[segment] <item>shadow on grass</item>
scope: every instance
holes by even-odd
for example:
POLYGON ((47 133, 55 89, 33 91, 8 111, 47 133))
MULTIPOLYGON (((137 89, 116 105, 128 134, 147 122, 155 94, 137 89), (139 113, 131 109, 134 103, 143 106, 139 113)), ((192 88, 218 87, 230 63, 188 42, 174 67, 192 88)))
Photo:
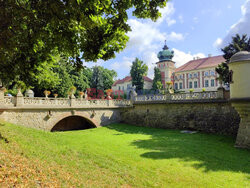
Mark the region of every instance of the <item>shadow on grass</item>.
MULTIPOLYGON (((141 134, 150 135, 152 138, 145 140, 134 140, 131 144, 139 148, 142 148, 150 151, 143 153, 141 157, 154 159, 155 160, 159 160, 176 158, 183 161, 190 162, 195 162, 191 164, 196 169, 203 168, 205 172, 208 171, 228 171, 241 172, 250 174, 250 151, 248 150, 234 148, 235 139, 227 136, 200 133, 194 134, 183 134, 176 130, 168 130, 151 128, 134 126, 123 124, 113 124, 106 127, 112 129, 122 133, 131 134, 141 134)), ((249 179, 250 177, 246 177, 249 179)))

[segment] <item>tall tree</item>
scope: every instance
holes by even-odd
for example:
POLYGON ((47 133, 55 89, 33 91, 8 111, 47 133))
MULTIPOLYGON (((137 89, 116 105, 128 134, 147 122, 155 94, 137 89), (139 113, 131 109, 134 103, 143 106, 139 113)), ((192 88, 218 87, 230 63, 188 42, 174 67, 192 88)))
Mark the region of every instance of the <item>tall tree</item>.
POLYGON ((93 66, 93 72, 91 80, 91 87, 96 89, 97 90, 104 90, 103 72, 101 68, 99 66, 95 66, 94 68, 93 66))
POLYGON ((132 10, 133 15, 139 18, 150 18, 155 21, 160 15, 159 8, 165 7, 167 0, 142 0, 138 1, 110 0, 97 0, 93 1, 83 0, 55 0, 51 1, 39 0, 0 0, 0 71, 0 78, 6 82, 16 79, 21 79, 27 84, 32 77, 32 73, 36 74, 38 68, 42 63, 50 60, 52 55, 58 52, 74 59, 74 63, 78 65, 82 63, 82 58, 86 61, 95 61, 99 59, 107 60, 116 56, 114 52, 118 52, 125 48, 128 37, 126 33, 131 30, 129 25, 127 24, 128 16, 127 10, 132 10))
POLYGON ((117 73, 116 71, 107 69, 103 67, 99 67, 102 72, 103 79, 104 89, 105 90, 110 89, 112 86, 116 77, 117 77, 117 73))
POLYGON ((219 75, 219 80, 222 81, 227 84, 229 83, 229 68, 227 64, 228 63, 229 63, 231 57, 236 53, 240 51, 250 51, 250 38, 248 38, 246 34, 241 36, 239 34, 235 34, 237 35, 232 37, 232 41, 228 45, 221 49, 224 54, 223 56, 226 60, 226 64, 225 62, 222 62, 216 69, 216 71, 219 75))
POLYGON ((144 61, 142 61, 137 58, 133 61, 132 66, 130 72, 130 74, 132 78, 132 85, 135 86, 136 86, 136 90, 137 92, 141 90, 143 90, 144 82, 143 76, 146 76, 147 75, 148 67, 147 65, 142 62, 144 61))
POLYGON ((163 85, 162 86, 161 74, 159 68, 155 67, 154 70, 154 76, 152 88, 153 90, 157 90, 162 89, 163 85))
POLYGON ((240 51, 250 51, 250 38, 248 38, 246 34, 245 34, 241 36, 239 34, 235 34, 237 35, 232 37, 232 41, 228 45, 221 49, 224 54, 223 56, 226 60, 227 64, 229 62, 231 57, 236 53, 240 51))

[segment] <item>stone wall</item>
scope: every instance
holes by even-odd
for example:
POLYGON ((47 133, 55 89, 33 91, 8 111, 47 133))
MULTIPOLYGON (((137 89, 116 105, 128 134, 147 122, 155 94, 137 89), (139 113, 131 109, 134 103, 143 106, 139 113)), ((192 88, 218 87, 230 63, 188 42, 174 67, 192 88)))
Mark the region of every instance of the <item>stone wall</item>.
POLYGON ((96 127, 107 125, 113 123, 120 121, 120 112, 118 108, 116 109, 76 109, 78 110, 62 109, 53 110, 45 109, 23 109, 15 109, 11 110, 11 109, 0 112, 0 119, 3 119, 5 121, 10 122, 15 124, 38 129, 46 130, 50 131, 59 121, 65 118, 72 116, 79 116, 84 118, 90 122, 96 127))
POLYGON ((216 133, 236 136, 237 132, 239 126, 240 118, 238 114, 234 108, 227 102, 210 102, 208 103, 180 103, 144 104, 134 104, 134 108, 126 109, 121 109, 121 115, 122 121, 129 124, 133 124, 141 126, 161 128, 172 129, 192 129, 204 132, 211 133, 216 133))

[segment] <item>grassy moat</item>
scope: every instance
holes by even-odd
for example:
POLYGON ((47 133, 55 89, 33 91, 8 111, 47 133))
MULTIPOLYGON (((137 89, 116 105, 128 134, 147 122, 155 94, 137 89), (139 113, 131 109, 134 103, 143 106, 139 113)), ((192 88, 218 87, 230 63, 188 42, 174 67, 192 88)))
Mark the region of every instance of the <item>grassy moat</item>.
POLYGON ((176 130, 168 130, 140 127, 123 124, 113 124, 105 127, 78 131, 56 132, 46 132, 27 128, 7 123, 1 123, 0 128, 0 187, 103 187, 250 187, 250 151, 241 149, 234 148, 235 139, 225 136, 199 133, 195 134, 183 134, 176 130))

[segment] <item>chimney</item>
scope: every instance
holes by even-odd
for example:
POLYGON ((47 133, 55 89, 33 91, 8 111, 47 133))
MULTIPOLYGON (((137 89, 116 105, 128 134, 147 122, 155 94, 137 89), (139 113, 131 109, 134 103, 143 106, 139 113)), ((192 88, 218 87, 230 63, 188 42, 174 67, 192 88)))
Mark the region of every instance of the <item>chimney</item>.
POLYGON ((212 54, 208 54, 208 57, 212 57, 212 54))

